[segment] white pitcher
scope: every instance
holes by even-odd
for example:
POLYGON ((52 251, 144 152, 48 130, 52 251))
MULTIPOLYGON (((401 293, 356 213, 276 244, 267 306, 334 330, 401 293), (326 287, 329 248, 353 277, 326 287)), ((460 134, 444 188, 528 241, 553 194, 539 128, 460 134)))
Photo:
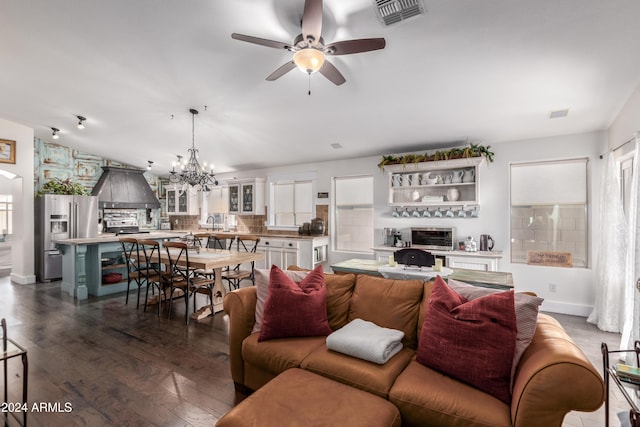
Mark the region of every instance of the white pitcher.
POLYGON ((464 170, 454 170, 453 173, 452 183, 461 183, 465 172, 464 170))
POLYGON ((464 171, 464 175, 462 179, 462 182, 474 182, 475 178, 475 169, 465 169, 464 171))

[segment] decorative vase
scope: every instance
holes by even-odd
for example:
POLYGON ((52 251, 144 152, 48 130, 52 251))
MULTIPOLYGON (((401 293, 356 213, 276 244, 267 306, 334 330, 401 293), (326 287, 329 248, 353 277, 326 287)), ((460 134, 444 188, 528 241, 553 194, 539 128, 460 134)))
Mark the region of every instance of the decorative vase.
POLYGON ((320 218, 315 218, 311 220, 310 229, 310 234, 315 235, 323 235, 324 233, 325 226, 324 225, 324 221, 320 218))
POLYGON ((450 188, 447 192, 446 194, 448 202, 449 201, 457 201, 459 198, 459 190, 456 188, 450 188))

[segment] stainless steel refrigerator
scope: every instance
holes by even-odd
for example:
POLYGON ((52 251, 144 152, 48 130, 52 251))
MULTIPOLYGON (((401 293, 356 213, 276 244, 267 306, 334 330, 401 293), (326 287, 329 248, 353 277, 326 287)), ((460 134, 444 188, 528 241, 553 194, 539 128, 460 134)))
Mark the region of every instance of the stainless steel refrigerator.
POLYGON ((35 198, 35 248, 36 276, 38 281, 49 281, 61 278, 62 274, 62 253, 56 248, 55 240, 71 238, 87 238, 98 237, 98 196, 77 196, 48 194, 35 198))

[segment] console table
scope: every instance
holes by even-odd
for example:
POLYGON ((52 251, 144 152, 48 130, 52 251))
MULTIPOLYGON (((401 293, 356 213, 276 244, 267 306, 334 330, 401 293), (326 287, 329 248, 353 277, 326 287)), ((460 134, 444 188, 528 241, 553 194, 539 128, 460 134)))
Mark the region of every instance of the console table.
POLYGON ((640 384, 635 384, 622 380, 618 375, 615 367, 610 366, 609 359, 609 355, 615 353, 621 353, 634 352, 636 356, 636 366, 640 366, 640 341, 635 341, 633 349, 627 350, 609 350, 607 344, 603 342, 601 345, 601 349, 603 357, 603 373, 606 391, 605 406, 605 426, 609 427, 609 400, 610 386, 609 379, 612 379, 623 395, 631 408, 629 412, 630 425, 633 427, 640 427, 640 384))
MULTIPOLYGON (((22 426, 27 427, 27 416, 28 408, 26 407, 27 403, 28 368, 27 351, 12 340, 7 337, 6 326, 6 321, 3 317, 1 321, 1 325, 3 333, 2 346, 2 351, 0 354, 0 359, 4 366, 4 404, 8 406, 16 403, 8 401, 8 374, 7 363, 9 359, 20 356, 22 360, 23 368, 23 387, 22 406, 18 405, 20 411, 23 415, 22 426)), ((16 414, 10 407, 6 408, 2 407, 5 417, 5 426, 8 425, 8 419, 9 415, 13 416, 19 424, 20 422, 19 418, 16 414)))
MULTIPOLYGON (((506 272, 483 271, 457 268, 447 268, 446 273, 450 273, 445 276, 444 272, 442 275, 445 280, 454 279, 478 286, 503 290, 514 289, 512 273, 506 272)), ((388 262, 366 259, 351 259, 340 262, 331 265, 331 269, 337 274, 343 273, 366 274, 380 277, 384 277, 380 269, 384 271, 385 275, 388 275, 389 268, 388 262)), ((421 280, 430 280, 434 275, 431 271, 427 274, 421 280)), ((419 272, 413 271, 411 278, 419 278, 419 272)))

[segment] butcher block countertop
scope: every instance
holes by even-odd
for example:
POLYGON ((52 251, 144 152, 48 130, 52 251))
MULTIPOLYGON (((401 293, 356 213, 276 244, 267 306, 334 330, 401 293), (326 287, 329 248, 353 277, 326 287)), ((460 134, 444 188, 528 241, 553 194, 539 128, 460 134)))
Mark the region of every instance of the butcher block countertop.
MULTIPOLYGON (((80 238, 56 240, 55 243, 66 245, 89 245, 105 243, 118 242, 121 237, 129 237, 139 239, 164 239, 179 238, 188 234, 206 233, 210 231, 197 230, 155 230, 144 233, 127 234, 117 235, 114 233, 103 233, 94 238, 80 238)), ((295 233, 287 234, 265 233, 220 232, 212 232, 217 235, 220 235, 226 238, 232 239, 240 235, 254 235, 258 236, 262 239, 275 239, 279 238, 284 239, 290 239, 313 240, 318 238, 329 237, 327 236, 303 235, 295 233)))
POLYGON ((121 237, 129 237, 139 239, 150 239, 154 240, 159 239, 178 238, 184 235, 184 232, 170 231, 152 231, 147 233, 141 233, 117 235, 114 233, 103 233, 94 238, 80 238, 56 240, 55 243, 65 245, 89 245, 105 243, 118 242, 121 237))

